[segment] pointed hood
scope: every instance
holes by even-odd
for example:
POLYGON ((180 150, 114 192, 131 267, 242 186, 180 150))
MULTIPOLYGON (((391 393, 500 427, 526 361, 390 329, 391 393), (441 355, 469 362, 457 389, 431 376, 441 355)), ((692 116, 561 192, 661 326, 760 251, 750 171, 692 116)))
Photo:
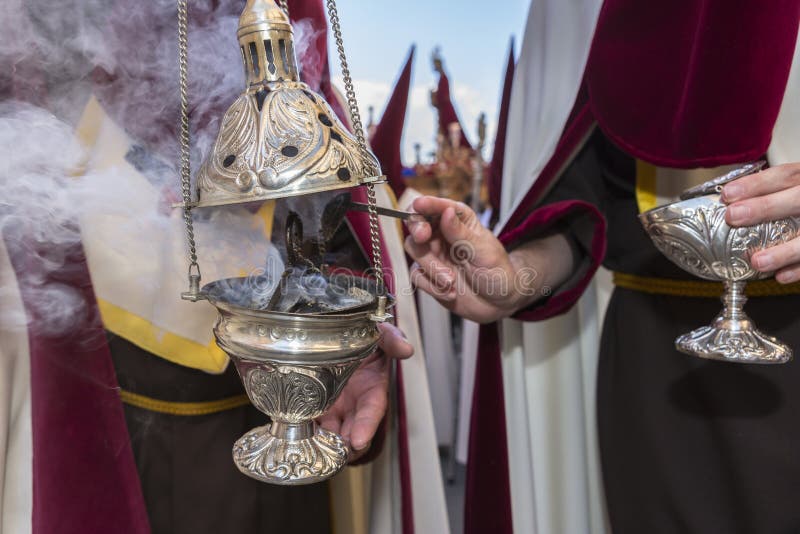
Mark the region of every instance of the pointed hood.
POLYGON ((490 204, 495 214, 499 214, 506 135, 506 128, 508 120, 512 85, 515 69, 515 53, 514 39, 512 38, 510 44, 504 83, 497 125, 497 132, 491 161, 489 169, 487 186, 490 204))
POLYGON ((399 76, 387 105, 370 141, 373 152, 378 158, 395 194, 399 199, 406 187, 402 175, 401 140, 403 132, 409 94, 412 68, 415 50, 415 46, 411 46, 405 65, 399 76))
POLYGON ((439 133, 449 138, 449 125, 453 123, 458 123, 461 129, 461 146, 472 149, 472 146, 466 137, 464 128, 459 119, 452 101, 450 91, 449 80, 444 70, 442 60, 439 58, 438 53, 434 58, 434 65, 440 76, 437 88, 433 100, 433 104, 438 111, 439 133))

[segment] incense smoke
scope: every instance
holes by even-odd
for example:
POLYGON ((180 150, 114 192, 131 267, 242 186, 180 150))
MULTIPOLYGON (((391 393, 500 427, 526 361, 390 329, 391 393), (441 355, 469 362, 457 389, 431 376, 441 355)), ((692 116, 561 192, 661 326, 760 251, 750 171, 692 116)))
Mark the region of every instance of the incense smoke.
MULTIPOLYGON (((13 259, 32 267, 19 273, 17 283, 35 309, 35 324, 29 325, 47 335, 58 336, 80 327, 89 315, 84 294, 50 276, 75 262, 75 251, 89 233, 135 237, 143 268, 119 273, 121 282, 137 288, 158 282, 152 275, 165 272, 186 281, 185 244, 179 211, 168 207, 180 198, 177 163, 178 83, 177 16, 174 0, 123 1, 119 0, 67 0, 55 3, 38 0, 7 0, 0 5, 0 199, 0 232, 13 259), (123 161, 98 168, 96 163, 104 156, 83 145, 75 130, 91 97, 95 97, 114 124, 122 128, 131 141, 123 161), (146 186, 120 178, 132 167, 148 180, 146 186)), ((243 88, 244 78, 235 31, 243 1, 196 0, 189 4, 189 91, 192 138, 191 164, 196 168, 214 140, 223 113, 243 88)), ((201 265, 213 267, 203 271, 204 281, 255 271, 283 272, 283 264, 262 231, 240 207, 196 213, 196 229, 201 265)), ((319 64, 315 47, 309 45, 319 35, 306 20, 295 24, 296 51, 301 64, 319 64)), ((105 255, 130 253, 131 242, 106 240, 105 255)), ((30 318, 12 316, 5 310, 0 317, 4 324, 25 325, 30 318)))

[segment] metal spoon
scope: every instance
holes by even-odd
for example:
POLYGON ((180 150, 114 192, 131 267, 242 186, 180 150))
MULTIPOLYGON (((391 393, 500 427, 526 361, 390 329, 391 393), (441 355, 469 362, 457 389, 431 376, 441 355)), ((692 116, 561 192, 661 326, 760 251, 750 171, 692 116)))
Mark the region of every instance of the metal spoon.
MULTIPOLYGON (((417 213, 398 210, 381 206, 375 206, 377 214, 396 218, 407 221, 418 222, 431 222, 434 218, 417 213)), ((352 201, 351 194, 346 192, 336 196, 334 200, 345 206, 347 210, 369 213, 371 207, 367 204, 352 201)))

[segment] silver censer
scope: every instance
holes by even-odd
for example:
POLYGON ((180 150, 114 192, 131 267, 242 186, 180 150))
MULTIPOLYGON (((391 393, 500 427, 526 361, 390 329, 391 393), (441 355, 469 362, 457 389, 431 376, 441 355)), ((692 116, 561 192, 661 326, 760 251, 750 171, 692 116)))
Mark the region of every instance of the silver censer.
POLYGON ((759 171, 764 162, 747 165, 681 194, 681 200, 640 214, 640 220, 658 250, 679 267, 700 278, 722 282, 724 286, 723 309, 711 324, 679 336, 675 342, 677 350, 698 357, 732 362, 773 364, 789 362, 792 358, 792 349, 777 339, 758 330, 742 308, 747 300, 744 291, 747 281, 770 278, 774 273, 757 271, 751 266, 750 259, 754 252, 797 238, 800 228, 800 218, 794 217, 767 222, 749 227, 731 228, 724 220, 726 208, 720 197, 723 185, 741 177, 759 171))
POLYGON ((347 381, 363 360, 375 350, 379 339, 373 296, 366 291, 359 292, 364 298, 364 305, 341 313, 321 314, 303 314, 272 311, 245 304, 229 296, 236 294, 236 289, 248 285, 248 278, 215 281, 203 288, 206 298, 220 311, 214 332, 218 345, 229 355, 235 364, 248 396, 254 406, 271 417, 272 423, 249 431, 236 442, 233 449, 234 462, 242 473, 262 481, 285 485, 298 485, 319 482, 333 476, 345 466, 349 452, 349 446, 339 435, 321 428, 315 421, 333 404, 347 381))
MULTIPOLYGON (((300 80, 292 27, 284 0, 247 0, 240 19, 237 33, 246 82, 242 92, 224 115, 217 139, 197 174, 193 198, 189 160, 187 0, 179 0, 178 18, 181 113, 181 181, 189 257, 189 289, 180 296, 189 301, 208 300, 220 313, 213 331, 218 344, 233 359, 252 404, 273 419, 270 425, 251 430, 236 442, 232 453, 237 467, 246 475, 272 484, 295 485, 319 482, 333 476, 347 464, 349 445, 338 435, 320 428, 315 421, 332 405, 359 364, 376 349, 379 338, 377 323, 390 319, 391 298, 384 291, 375 185, 385 182, 378 161, 366 146, 353 85, 346 62, 335 0, 326 1, 332 31, 339 53, 348 108, 352 119, 352 132, 339 120, 325 99, 300 80), (346 305, 321 309, 313 298, 301 309, 277 309, 262 299, 257 286, 263 281, 241 278, 214 281, 202 288, 191 211, 332 191, 358 186, 367 187, 370 239, 375 281, 351 276, 339 289, 346 305)), ((321 292, 336 288, 321 270, 292 251, 290 283, 306 278, 327 281, 321 292)), ((302 234, 290 240, 300 251, 302 234)), ((343 214, 329 218, 342 222, 343 214)))

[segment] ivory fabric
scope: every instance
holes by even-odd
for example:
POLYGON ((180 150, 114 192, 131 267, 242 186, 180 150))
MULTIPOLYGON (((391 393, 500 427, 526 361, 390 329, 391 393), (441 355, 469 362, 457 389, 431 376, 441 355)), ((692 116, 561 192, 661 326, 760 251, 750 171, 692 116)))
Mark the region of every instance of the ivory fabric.
MULTIPOLYGON (((223 372, 229 359, 214 343, 212 329, 217 313, 214 307, 204 302, 194 303, 180 299, 179 294, 187 289, 188 254, 181 210, 166 205, 162 189, 137 170, 125 157, 134 142, 108 115, 93 97, 89 102, 76 130, 89 145, 89 156, 83 176, 75 179, 84 181, 83 187, 113 188, 114 194, 104 195, 107 204, 86 211, 80 222, 85 251, 105 328, 157 355, 178 364, 214 373, 223 372)), ((196 213, 195 232, 204 282, 248 274, 268 266, 280 273, 284 267, 276 250, 269 241, 271 226, 270 202, 255 215, 240 207, 227 208, 210 214, 196 213)))
POLYGON ((798 38, 795 48, 794 56, 784 97, 773 131, 773 138, 767 154, 771 165, 800 162, 800 38, 798 38))
MULTIPOLYGON (((419 326, 419 320, 403 245, 403 232, 396 218, 379 217, 386 251, 390 260, 397 302, 395 310, 396 322, 416 351, 410 359, 399 362, 402 370, 410 462, 411 494, 414 532, 449 533, 450 529, 439 458, 433 412, 426 361, 426 355, 419 326)), ((397 206, 398 202, 394 200, 387 186, 376 188, 378 205, 397 206)), ((406 206, 405 193, 399 204, 406 206)), ((391 532, 375 528, 372 532, 391 532)), ((376 471, 389 469, 376 466, 376 471)), ((386 442, 397 443, 393 439, 386 442)), ((391 503, 399 503, 397 498, 391 503)), ((384 500, 390 496, 383 495, 384 500)))
MULTIPOLYGON (((429 383, 429 388, 433 411, 437 445, 451 447, 455 438, 455 428, 458 370, 452 340, 452 332, 450 320, 450 312, 439 304, 432 296, 424 292, 417 292, 416 299, 418 310, 420 331, 425 352, 431 356, 425 359, 429 383)), ((399 200, 399 206, 409 207, 417 197, 422 195, 414 189, 406 189, 399 200)))
POLYGON ((520 55, 514 75, 507 132, 498 231, 502 229, 553 154, 577 96, 591 46, 591 40, 603 0, 543 0, 532 2, 527 21, 520 55))
POLYGON ((33 452, 31 406, 30 357, 26 314, 14 272, 3 239, 0 237, 0 308, 2 315, 0 326, 0 534, 30 534, 32 530, 32 456, 33 452))
MULTIPOLYGON (((468 457, 469 434, 476 368, 476 363, 478 355, 479 336, 480 324, 464 319, 462 325, 462 335, 458 387, 457 422, 455 440, 455 458, 459 463, 466 464, 468 457)), ((487 228, 492 217, 492 212, 490 208, 480 215, 481 223, 487 228)))

